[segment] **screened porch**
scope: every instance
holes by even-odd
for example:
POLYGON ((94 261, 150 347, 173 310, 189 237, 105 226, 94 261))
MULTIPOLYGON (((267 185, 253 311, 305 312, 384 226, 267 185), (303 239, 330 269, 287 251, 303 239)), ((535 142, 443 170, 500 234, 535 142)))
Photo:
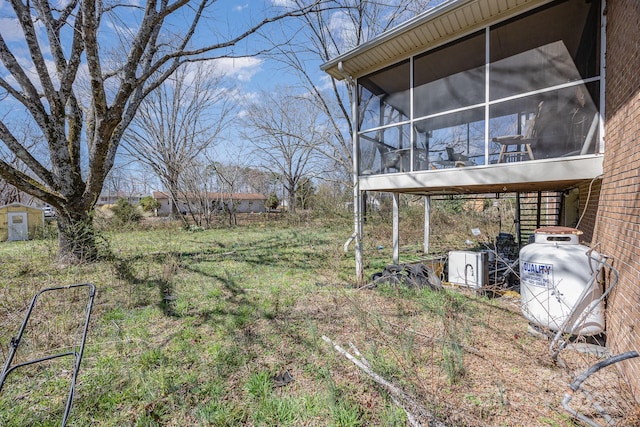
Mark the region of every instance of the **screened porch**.
POLYGON ((360 177, 460 168, 538 161, 545 159, 570 159, 592 157, 602 153, 600 104, 602 88, 600 24, 600 1, 569 0, 553 2, 513 18, 499 22, 447 43, 357 78, 357 110, 358 116, 357 149, 358 173, 360 177))

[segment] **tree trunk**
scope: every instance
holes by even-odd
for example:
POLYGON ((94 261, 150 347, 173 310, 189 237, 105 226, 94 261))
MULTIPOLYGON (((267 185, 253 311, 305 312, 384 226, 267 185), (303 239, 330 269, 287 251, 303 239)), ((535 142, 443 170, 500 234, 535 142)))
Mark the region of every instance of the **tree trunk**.
POLYGON ((287 190, 287 196, 288 212, 291 214, 295 214, 296 210, 296 199, 295 184, 290 184, 286 190, 287 190))
MULTIPOLYGON (((168 189, 170 198, 170 218, 178 218, 182 223, 184 227, 188 227, 188 221, 186 216, 187 212, 185 210, 184 214, 179 202, 179 187, 177 178, 170 178, 167 182, 168 189)), ((187 209, 186 205, 185 209, 187 209)))
POLYGON ((225 206, 228 211, 229 217, 229 226, 232 227, 237 226, 237 219, 235 205, 233 198, 231 197, 227 203, 225 203, 225 206))
POLYGON ((96 261, 98 253, 92 212, 84 210, 79 210, 68 215, 63 213, 59 213, 57 220, 59 235, 59 247, 58 258, 60 261, 73 263, 89 261, 96 261))

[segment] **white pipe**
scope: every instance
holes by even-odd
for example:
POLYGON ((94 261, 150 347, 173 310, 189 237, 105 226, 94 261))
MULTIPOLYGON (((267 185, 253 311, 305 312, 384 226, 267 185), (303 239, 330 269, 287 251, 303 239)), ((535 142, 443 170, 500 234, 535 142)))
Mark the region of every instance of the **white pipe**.
POLYGON ((358 119, 357 98, 357 85, 355 80, 344 69, 341 60, 338 64, 338 70, 344 77, 347 83, 347 88, 351 104, 351 113, 353 126, 352 131, 352 170, 354 222, 355 256, 356 281, 360 285, 364 280, 364 272, 362 248, 362 237, 363 233, 362 218, 362 197, 359 185, 359 144, 357 128, 358 119))
POLYGON ((356 238, 357 237, 357 233, 355 231, 347 240, 344 244, 343 249, 346 254, 348 251, 348 247, 356 238))

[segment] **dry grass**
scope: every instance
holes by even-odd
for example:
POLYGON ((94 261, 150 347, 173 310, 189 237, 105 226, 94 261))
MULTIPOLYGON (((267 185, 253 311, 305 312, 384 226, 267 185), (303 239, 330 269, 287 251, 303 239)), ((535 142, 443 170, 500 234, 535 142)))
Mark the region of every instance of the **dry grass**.
MULTIPOLYGON (((434 316, 432 309, 425 309, 424 295, 408 295, 401 290, 380 291, 362 290, 353 294, 335 290, 341 297, 326 295, 296 304, 297 317, 312 317, 325 325, 322 332, 345 347, 353 343, 383 376, 405 389, 440 417, 447 425, 478 426, 492 425, 517 426, 557 425, 570 426, 575 424, 560 405, 563 394, 574 375, 597 361, 596 357, 565 351, 561 356, 570 368, 566 369, 555 365, 548 351, 548 341, 527 334, 527 321, 521 316, 517 299, 506 297, 495 300, 480 298, 459 290, 451 291, 457 306, 456 311, 434 316), (450 340, 456 340, 461 347, 463 369, 453 379, 447 374, 445 349, 450 340), (451 333, 453 322, 462 330, 451 333), (336 320, 327 325, 326 318, 336 320)), ((634 409, 631 394, 614 369, 594 376, 585 387, 617 416, 618 426, 634 409)), ((345 358, 333 375, 359 387, 357 393, 362 406, 377 398, 380 388, 371 388, 371 381, 345 358)), ((584 405, 576 407, 595 417, 593 410, 584 405)))
MULTIPOLYGON (((261 226, 190 233, 174 229, 108 234, 112 260, 85 266, 55 267, 49 241, 9 244, 0 248, 5 263, 0 266, 0 341, 3 357, 33 293, 45 286, 92 282, 99 288, 72 414, 72 425, 118 426, 251 425, 329 426, 406 425, 406 419, 385 390, 320 339, 324 334, 348 349, 351 342, 371 364, 375 371, 409 394, 450 426, 572 426, 577 424, 560 405, 564 391, 575 375, 590 366, 598 358, 566 350, 560 354, 567 367, 555 365, 548 350, 548 341, 527 334, 527 322, 520 314, 518 298, 509 294, 492 300, 461 289, 447 289, 443 292, 387 286, 371 289, 357 288, 353 282, 353 255, 341 252, 349 230, 308 222, 297 227, 261 226), (288 370, 295 380, 284 387, 273 387, 272 376, 288 370), (161 299, 168 292, 176 299, 161 299)), ((52 365, 49 370, 17 375, 0 396, 0 425, 58 425, 69 368, 52 365)), ((618 425, 631 425, 638 409, 614 367, 599 372, 585 383, 591 397, 608 410, 618 425)), ((47 301, 30 354, 46 345, 57 349, 76 329, 64 314, 77 310, 68 303, 85 301, 80 295, 59 302, 47 301)), ((386 235, 371 220, 365 228, 371 237, 367 243, 368 275, 379 270, 389 259, 386 235)), ((442 233, 438 244, 445 249, 467 239, 470 225, 493 233, 495 214, 472 216, 455 232, 442 233)), ((421 235, 417 220, 412 233, 405 235, 403 256, 413 256, 421 235)), ((586 414, 603 421, 577 392, 572 404, 586 414)), ((452 227, 448 221, 435 233, 452 227)))

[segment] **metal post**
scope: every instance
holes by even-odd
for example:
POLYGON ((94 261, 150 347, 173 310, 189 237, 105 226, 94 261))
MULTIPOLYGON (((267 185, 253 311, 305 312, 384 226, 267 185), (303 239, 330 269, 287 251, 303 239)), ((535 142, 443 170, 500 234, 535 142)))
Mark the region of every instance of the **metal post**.
POLYGON ((430 219, 431 201, 430 196, 425 196, 424 199, 425 204, 424 223, 424 242, 423 251, 426 255, 429 251, 430 229, 430 219))
POLYGON ((393 193, 393 264, 399 264, 399 193, 393 193))
POLYGON ((606 86, 607 82, 606 77, 606 67, 607 53, 606 48, 607 44, 606 40, 607 28, 607 1, 603 0, 601 4, 601 26, 600 35, 601 33, 600 44, 601 47, 600 52, 600 91, 599 120, 598 127, 600 131, 598 134, 599 138, 596 142, 596 153, 603 153, 605 148, 604 133, 606 106, 606 86))
POLYGON ((358 284, 364 283, 363 257, 362 252, 362 215, 361 211, 362 197, 357 181, 354 187, 354 200, 355 212, 354 218, 355 250, 355 259, 356 279, 358 284))
POLYGON ((541 226, 541 219, 542 211, 541 213, 542 197, 542 192, 538 190, 537 195, 536 216, 536 228, 540 228, 541 226))
POLYGON ((520 192, 516 192, 516 206, 515 219, 516 233, 518 245, 519 247, 522 246, 521 222, 521 211, 520 207, 521 201, 520 192))
POLYGON ((345 72, 342 66, 342 61, 338 65, 339 71, 343 74, 347 87, 349 97, 351 104, 351 114, 353 126, 352 131, 352 154, 353 168, 352 172, 353 192, 354 218, 355 254, 355 259, 356 279, 358 284, 362 284, 364 280, 363 258, 362 251, 363 221, 362 216, 362 195, 359 188, 359 138, 357 125, 358 121, 357 96, 357 85, 355 80, 345 72))

